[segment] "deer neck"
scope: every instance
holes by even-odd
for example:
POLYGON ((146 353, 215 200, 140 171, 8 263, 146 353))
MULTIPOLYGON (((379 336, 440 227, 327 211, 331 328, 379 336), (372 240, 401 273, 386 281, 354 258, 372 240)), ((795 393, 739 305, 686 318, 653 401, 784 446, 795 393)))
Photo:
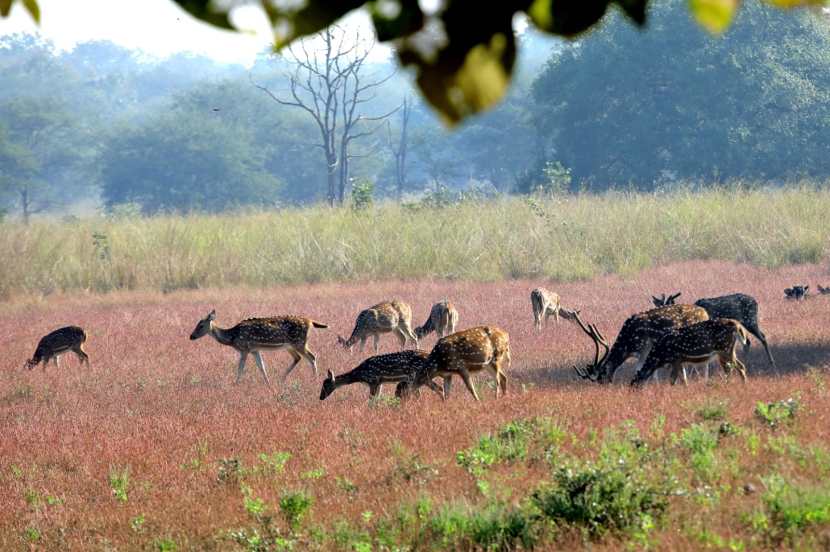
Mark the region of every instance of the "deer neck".
POLYGON ((227 329, 221 328, 215 325, 211 321, 210 330, 210 334, 215 340, 221 344, 226 345, 232 345, 233 339, 227 329))

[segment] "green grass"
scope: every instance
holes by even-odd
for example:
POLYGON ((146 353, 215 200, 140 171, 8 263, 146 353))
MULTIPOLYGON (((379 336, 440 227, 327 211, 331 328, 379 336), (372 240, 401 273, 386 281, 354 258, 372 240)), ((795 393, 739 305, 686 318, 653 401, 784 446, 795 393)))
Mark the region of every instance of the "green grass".
POLYGON ((701 259, 723 259, 771 267, 820 261, 826 256, 826 237, 830 232, 830 191, 805 186, 778 190, 720 189, 702 192, 679 191, 668 194, 629 194, 581 195, 552 200, 509 198, 481 202, 469 201, 440 208, 411 208, 388 204, 366 210, 310 208, 246 214, 170 216, 147 218, 93 218, 70 222, 0 223, 0 257, 15 260, 0 265, 0 296, 68 290, 109 291, 119 289, 175 290, 185 288, 237 286, 266 286, 283 283, 429 277, 483 280, 529 277, 548 277, 563 280, 586 279, 602 273, 632 274, 660 263, 701 259))

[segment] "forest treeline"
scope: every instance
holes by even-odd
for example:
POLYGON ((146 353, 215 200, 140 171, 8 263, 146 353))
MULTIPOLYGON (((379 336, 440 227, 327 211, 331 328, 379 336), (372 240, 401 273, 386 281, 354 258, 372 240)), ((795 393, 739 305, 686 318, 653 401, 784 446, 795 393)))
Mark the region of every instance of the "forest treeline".
MULTIPOLYGON (((68 53, 26 34, 0 37, 0 210, 26 219, 38 213, 64 213, 68 205, 143 212, 216 212, 248 206, 263 207, 348 201, 353 192, 374 198, 457 193, 471 189, 483 194, 659 189, 736 180, 774 185, 805 179, 824 181, 830 174, 830 19, 814 13, 786 13, 754 3, 745 5, 733 27, 720 39, 706 34, 690 18, 683 1, 667 0, 653 4, 647 27, 641 30, 618 14, 577 42, 552 43, 524 34, 518 76, 507 99, 495 109, 448 132, 413 91, 408 76, 390 64, 364 62, 353 87, 372 84, 358 99, 359 110, 345 141, 341 124, 332 138, 338 147, 323 151, 320 125, 310 113, 314 87, 290 56, 278 57, 263 53, 251 68, 218 64, 208 59, 184 54, 158 61, 107 42, 82 43, 68 53), (335 176, 340 179, 339 192, 332 188, 335 176)), ((341 105, 355 91, 343 76, 341 105)))

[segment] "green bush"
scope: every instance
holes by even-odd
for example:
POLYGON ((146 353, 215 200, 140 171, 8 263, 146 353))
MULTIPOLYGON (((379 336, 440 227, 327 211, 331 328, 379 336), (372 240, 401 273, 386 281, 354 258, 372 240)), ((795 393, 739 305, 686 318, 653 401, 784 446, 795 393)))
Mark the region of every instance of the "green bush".
POLYGON ((285 492, 280 499, 279 505, 282 513, 292 531, 298 530, 311 508, 313 501, 312 497, 303 491, 298 491, 294 492, 285 492))
POLYGON ((799 407, 799 401, 796 397, 769 403, 758 402, 755 409, 755 415, 769 426, 774 428, 785 422, 792 420, 794 418, 799 407))

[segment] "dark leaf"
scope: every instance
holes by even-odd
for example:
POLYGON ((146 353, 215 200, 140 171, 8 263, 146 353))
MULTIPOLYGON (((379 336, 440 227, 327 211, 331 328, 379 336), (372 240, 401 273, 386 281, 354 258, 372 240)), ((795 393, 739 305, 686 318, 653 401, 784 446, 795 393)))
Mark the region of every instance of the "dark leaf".
POLYGON ((228 15, 230 8, 226 8, 222 10, 215 9, 212 5, 211 0, 174 0, 180 7, 195 17, 209 24, 225 29, 234 29, 230 22, 228 15))
POLYGON ((385 0, 379 0, 372 3, 370 9, 378 40, 387 41, 408 36, 422 28, 424 24, 424 17, 417 0, 403 0, 396 2, 385 0))
POLYGON ((40 11, 39 6, 36 0, 22 0, 24 6, 27 10, 36 23, 40 23, 40 11))
POLYGON ((275 7, 273 2, 262 0, 261 4, 267 14, 275 32, 275 47, 279 49, 287 45, 295 39, 320 31, 333 24, 342 16, 366 3, 367 0, 308 1, 306 6, 296 10, 275 7))
POLYGON ((5 17, 9 15, 13 0, 0 0, 0 16, 5 17))

